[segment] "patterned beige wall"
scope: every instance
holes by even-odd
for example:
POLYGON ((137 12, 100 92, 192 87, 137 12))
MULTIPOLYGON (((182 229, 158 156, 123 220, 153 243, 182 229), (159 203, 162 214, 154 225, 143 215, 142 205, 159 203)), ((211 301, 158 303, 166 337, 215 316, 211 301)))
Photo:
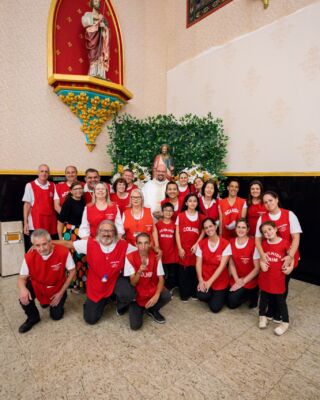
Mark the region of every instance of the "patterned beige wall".
MULTIPOLYGON (((0 34, 1 42, 0 63, 1 77, 0 81, 1 105, 0 110, 1 170, 34 170, 40 162, 47 162, 53 170, 62 170, 66 164, 75 164, 82 171, 91 166, 103 171, 111 171, 112 167, 106 154, 108 138, 106 130, 99 136, 95 150, 90 154, 84 144, 79 121, 59 100, 47 83, 46 52, 47 17, 51 0, 43 0, 36 2, 29 0, 15 0, 14 5, 10 1, 0 1, 0 34)), ((189 29, 185 29, 185 0, 112 0, 121 25, 125 54, 125 85, 134 95, 133 100, 123 110, 139 117, 166 112, 167 94, 167 70, 215 46, 273 21, 317 0, 271 0, 269 9, 264 11, 260 0, 236 0, 189 29)), ((221 87, 210 81, 202 90, 199 100, 206 99, 205 104, 210 101, 212 109, 221 112, 217 105, 221 106, 228 128, 242 132, 242 126, 238 124, 235 106, 221 95, 221 87)), ((319 145, 317 129, 311 127, 298 145, 308 165, 313 165, 319 145)), ((312 82, 316 81, 319 55, 319 46, 315 44, 307 48, 301 66, 304 76, 312 82)), ((242 72, 243 90, 247 90, 253 98, 264 80, 265 72, 255 66, 242 72)), ((268 114, 276 125, 286 124, 286 113, 294 112, 280 94, 269 107, 268 114)), ((226 72, 231 71, 238 56, 238 46, 229 45, 219 52, 217 65, 224 66, 226 72)), ((180 109, 189 107, 190 100, 182 98, 173 86, 168 88, 169 103, 179 104, 180 109)), ((289 30, 286 26, 273 34, 274 41, 285 46, 289 30)), ((186 66, 188 82, 194 81, 198 74, 191 65, 186 66)), ((256 142, 249 138, 247 148, 254 148, 256 142)), ((196 107, 191 111, 203 114, 205 108, 196 107)), ((237 139, 232 139, 230 146, 237 146, 237 139)), ((268 61, 269 68, 273 70, 273 62, 268 61)))
MULTIPOLYGON (((0 65, 1 71, 0 88, 1 98, 0 117, 1 125, 0 134, 1 146, 0 171, 11 170, 34 170, 42 162, 48 163, 52 170, 63 170, 66 164, 73 164, 83 171, 88 167, 94 167, 102 171, 111 171, 112 167, 106 152, 108 137, 106 129, 98 136, 96 149, 91 153, 87 150, 80 128, 80 122, 58 98, 47 83, 47 19, 51 0, 42 0, 36 3, 30 0, 16 0, 13 7, 12 2, 0 1, 0 34, 1 40, 0 65)), ((166 53, 165 36, 153 35, 154 29, 161 32, 165 11, 158 0, 129 0, 113 0, 113 5, 118 15, 122 31, 125 53, 125 85, 134 95, 134 99, 124 108, 124 112, 129 112, 139 117, 157 113, 164 113, 166 105, 166 53)))
POLYGON ((193 57, 214 46, 220 45, 230 41, 235 38, 255 30, 294 12, 295 11, 319 0, 269 0, 270 4, 267 10, 263 10, 262 0, 234 0, 189 28, 185 29, 186 23, 186 19, 180 17, 185 15, 186 5, 184 0, 175 1, 167 0, 167 18, 168 20, 169 38, 175 38, 168 41, 168 69, 172 68, 178 64, 193 57))
POLYGON ((252 33, 246 34, 224 45, 212 48, 192 59, 180 64, 168 72, 167 111, 179 115, 190 112, 202 115, 210 112, 224 119, 226 132, 230 138, 229 144, 228 171, 233 172, 295 172, 320 171, 320 116, 319 112, 320 96, 320 2, 317 2, 252 33))

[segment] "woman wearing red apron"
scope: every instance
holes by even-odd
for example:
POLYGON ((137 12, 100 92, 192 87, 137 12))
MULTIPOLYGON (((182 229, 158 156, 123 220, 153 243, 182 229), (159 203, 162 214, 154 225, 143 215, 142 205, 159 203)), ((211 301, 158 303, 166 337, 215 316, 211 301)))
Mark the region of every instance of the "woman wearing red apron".
MULTIPOLYGON (((261 224, 268 221, 272 221, 275 223, 277 230, 277 235, 286 240, 292 245, 288 253, 283 259, 283 269, 288 268, 291 264, 292 260, 294 260, 294 268, 298 267, 299 252, 300 235, 302 231, 299 221, 295 214, 291 211, 279 207, 279 197, 274 191, 268 191, 263 194, 263 202, 268 212, 260 217, 257 223, 256 232, 256 245, 261 257, 261 262, 268 263, 267 257, 261 245, 262 240, 262 236, 260 229, 261 224)), ((274 310, 274 303, 271 303, 268 309, 267 317, 276 321, 281 321, 281 315, 279 315, 279 310, 274 310)), ((286 275, 286 286, 285 297, 288 293, 288 286, 290 278, 290 275, 286 275)))
POLYGON ((256 228, 257 222, 260 216, 267 213, 267 211, 262 201, 263 189, 262 183, 257 180, 253 180, 249 185, 249 193, 247 201, 247 207, 248 205, 247 213, 247 217, 250 229, 249 231, 249 235, 254 237, 256 232, 256 228))
POLYGON ((202 193, 201 191, 204 184, 204 182, 202 178, 200 177, 196 177, 193 184, 195 193, 200 197, 202 193))
POLYGON ((215 182, 211 180, 207 180, 204 184, 201 191, 202 193, 200 197, 199 198, 199 202, 200 208, 202 212, 206 217, 211 218, 218 222, 219 218, 219 214, 218 207, 219 202, 217 197, 218 195, 218 188, 215 182))
POLYGON ((165 194, 167 196, 161 202, 161 206, 166 203, 169 202, 173 205, 174 209, 174 213, 172 217, 173 221, 175 222, 178 215, 181 211, 181 209, 183 205, 184 204, 182 200, 179 196, 179 191, 177 183, 172 181, 167 183, 165 194))
POLYGON ((144 207, 144 201, 142 191, 139 189, 133 189, 130 194, 130 206, 125 211, 123 215, 122 220, 124 225, 125 237, 126 241, 134 246, 136 245, 136 238, 139 233, 147 233, 150 238, 151 244, 157 253, 159 248, 156 230, 152 214, 150 208, 144 207))
POLYGON ((239 181, 233 177, 229 181, 227 188, 228 192, 228 197, 223 199, 219 199, 219 225, 220 235, 224 238, 228 240, 235 236, 235 225, 237 220, 241 217, 246 218, 247 208, 245 199, 243 199, 237 196, 239 189, 239 181))
POLYGON ((199 202, 197 195, 191 193, 185 197, 185 204, 182 209, 182 211, 177 218, 176 223, 177 228, 176 231, 176 240, 180 259, 179 264, 179 288, 181 301, 187 302, 190 297, 193 299, 197 299, 196 294, 197 281, 195 268, 196 260, 195 252, 199 242, 203 237, 202 229, 201 225, 202 221, 202 217, 200 213, 199 202))
POLYGON ((217 235, 215 221, 210 218, 206 218, 203 222, 202 226, 206 237, 200 241, 196 251, 196 270, 199 283, 197 289, 197 295, 199 300, 207 302, 210 309, 214 314, 220 311, 226 302, 229 284, 229 275, 227 266, 231 253, 230 245, 228 241, 223 238, 221 238, 217 235))
POLYGON ((236 233, 237 237, 230 240, 232 256, 229 261, 230 281, 230 290, 228 294, 228 306, 232 309, 239 307, 244 302, 249 301, 249 308, 253 308, 257 306, 258 294, 258 274, 260 269, 259 260, 260 256, 255 246, 255 242, 254 238, 248 236, 249 229, 249 225, 246 219, 240 218, 236 224, 236 233))
POLYGON ((89 237, 95 238, 97 234, 97 229, 101 221, 108 220, 114 222, 117 228, 119 236, 122 236, 124 233, 123 224, 121 219, 121 215, 118 206, 115 204, 110 202, 107 187, 104 183, 97 183, 94 188, 93 199, 93 203, 86 206, 83 213, 81 224, 79 230, 79 235, 82 239, 86 239, 89 237))
POLYGON ((192 192, 192 189, 188 182, 189 177, 187 173, 183 171, 181 172, 180 172, 178 181, 179 195, 180 200, 183 202, 185 201, 185 197, 192 192))
POLYGON ((118 205, 121 215, 123 215, 124 211, 129 207, 130 199, 130 194, 126 191, 127 187, 127 183, 123 178, 119 178, 114 182, 113 187, 114 193, 111 193, 110 196, 111 201, 118 205))

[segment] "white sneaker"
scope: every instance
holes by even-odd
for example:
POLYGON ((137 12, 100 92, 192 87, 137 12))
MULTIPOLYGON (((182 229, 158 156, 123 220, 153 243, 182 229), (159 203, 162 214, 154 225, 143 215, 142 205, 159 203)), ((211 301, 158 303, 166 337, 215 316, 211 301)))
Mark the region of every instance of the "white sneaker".
POLYGON ((284 335, 282 334, 286 333, 289 328, 289 323, 283 322, 278 326, 278 327, 274 329, 274 333, 279 336, 284 335))
POLYGON ((264 329, 267 328, 268 322, 268 320, 266 316, 260 316, 259 319, 259 327, 260 329, 264 329))

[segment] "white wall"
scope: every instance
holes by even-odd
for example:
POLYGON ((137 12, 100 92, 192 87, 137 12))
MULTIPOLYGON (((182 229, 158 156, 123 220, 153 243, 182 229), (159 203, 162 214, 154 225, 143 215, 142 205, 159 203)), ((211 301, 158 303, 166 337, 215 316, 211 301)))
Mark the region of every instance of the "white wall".
POLYGON ((202 115, 210 111, 215 116, 223 118, 226 132, 230 138, 228 149, 227 170, 231 172, 293 172, 320 171, 320 115, 319 111, 320 97, 320 3, 318 2, 254 32, 245 35, 219 47, 213 47, 194 58, 184 62, 167 72, 167 112, 179 115, 189 112, 202 115))

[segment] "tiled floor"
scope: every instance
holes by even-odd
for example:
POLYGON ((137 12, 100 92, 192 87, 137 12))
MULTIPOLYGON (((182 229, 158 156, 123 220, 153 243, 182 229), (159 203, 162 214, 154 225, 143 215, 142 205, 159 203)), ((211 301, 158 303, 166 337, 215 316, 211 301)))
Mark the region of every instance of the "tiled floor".
POLYGON ((107 308, 101 321, 95 326, 87 326, 82 319, 83 297, 70 293, 66 305, 66 312, 63 320, 56 322, 49 320, 47 310, 41 310, 42 321, 29 332, 23 335, 18 333, 18 326, 26 319, 17 301, 16 277, 0 278, 0 399, 10 400, 21 399, 111 399, 221 399, 320 400, 320 287, 292 280, 288 304, 291 321, 290 331, 282 337, 275 337, 272 324, 264 332, 257 329, 257 310, 249 310, 245 306, 233 311, 225 309, 218 315, 211 314, 204 303, 190 301, 184 305, 176 298, 162 310, 167 319, 166 325, 158 325, 145 316, 143 329, 138 332, 129 331, 128 316, 116 317, 113 304, 107 308))

